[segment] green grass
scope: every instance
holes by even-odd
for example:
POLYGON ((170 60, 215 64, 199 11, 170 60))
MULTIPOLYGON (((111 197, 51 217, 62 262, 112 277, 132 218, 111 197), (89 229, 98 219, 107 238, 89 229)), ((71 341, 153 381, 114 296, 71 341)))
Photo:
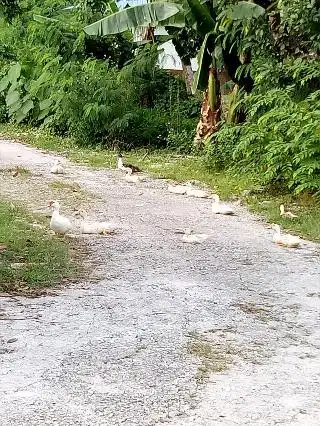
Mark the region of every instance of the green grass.
MULTIPOLYGON (((182 182, 189 180, 197 180, 207 185, 219 194, 222 199, 229 199, 242 198, 244 202, 252 211, 263 215, 268 222, 277 223, 285 229, 302 237, 320 242, 320 212, 319 203, 314 197, 306 195, 295 198, 292 194, 280 194, 276 192, 257 192, 256 180, 253 176, 241 175, 229 171, 215 172, 206 168, 201 157, 197 156, 182 156, 169 151, 151 151, 140 149, 126 154, 126 160, 136 164, 153 177, 170 179, 182 182), (280 218, 279 207, 281 203, 285 203, 285 207, 300 216, 294 220, 280 218), (243 190, 252 190, 251 194, 246 197, 242 197, 243 190), (269 201, 269 205, 260 205, 264 201, 269 201)), ((23 141, 37 148, 61 153, 76 162, 99 168, 104 167, 113 169, 116 165, 117 152, 99 148, 86 148, 77 146, 72 140, 54 136, 42 130, 6 124, 0 124, 0 135, 23 141)))
POLYGON ((208 379, 211 374, 226 371, 230 366, 231 362, 231 358, 228 350, 220 345, 214 345, 213 343, 206 341, 200 334, 193 332, 195 333, 190 333, 190 339, 188 343, 187 348, 188 353, 192 355, 197 357, 201 362, 198 368, 195 379, 200 384, 204 382, 208 379))
POLYGON ((62 241, 53 236, 49 235, 41 224, 41 219, 32 215, 22 208, 14 206, 12 203, 0 201, 0 291, 9 292, 17 292, 33 291, 42 287, 46 287, 58 283, 64 278, 71 276, 75 269, 71 259, 68 246, 62 241), (35 222, 37 227, 32 226, 35 222))

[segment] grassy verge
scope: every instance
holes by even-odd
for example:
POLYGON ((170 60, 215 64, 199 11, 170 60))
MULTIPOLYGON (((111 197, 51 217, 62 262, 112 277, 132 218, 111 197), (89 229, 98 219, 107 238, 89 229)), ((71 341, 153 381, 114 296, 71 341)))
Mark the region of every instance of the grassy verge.
POLYGON ((71 260, 69 248, 65 243, 49 235, 41 224, 41 219, 37 219, 23 208, 19 208, 8 202, 0 201, 0 291, 4 292, 29 293, 33 293, 43 287, 47 287, 60 282, 64 279, 70 277, 75 272, 75 268, 71 260))
MULTIPOLYGON (((286 194, 257 191, 254 176, 239 175, 227 171, 219 172, 209 171, 204 165, 201 157, 193 156, 180 156, 168 151, 157 151, 137 150, 128 154, 128 160, 137 164, 152 176, 171 179, 178 181, 197 180, 207 185, 224 199, 242 198, 244 203, 248 205, 251 210, 264 216, 267 221, 280 224, 284 228, 305 238, 320 242, 320 213, 319 204, 315 198, 305 195, 296 198, 291 194, 286 194), (278 206, 283 202, 286 208, 299 216, 293 220, 280 218, 278 206), (242 196, 244 190, 251 190, 250 195, 242 196)), ((94 148, 83 148, 78 146, 70 139, 56 137, 42 130, 0 124, 0 136, 14 138, 41 149, 57 152, 67 156, 74 161, 94 167, 115 167, 116 161, 116 152, 108 151, 100 147, 94 148)))

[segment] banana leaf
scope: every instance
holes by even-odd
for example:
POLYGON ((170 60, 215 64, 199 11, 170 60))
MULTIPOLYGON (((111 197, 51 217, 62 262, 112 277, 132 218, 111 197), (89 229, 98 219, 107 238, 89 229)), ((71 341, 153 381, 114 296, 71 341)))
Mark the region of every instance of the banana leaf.
MULTIPOLYGON (((84 30, 88 35, 97 36, 102 36, 121 33, 129 29, 138 28, 136 27, 156 26, 163 21, 167 20, 181 12, 181 8, 178 4, 163 2, 154 2, 156 3, 143 4, 126 8, 104 18, 85 27, 84 30)), ((174 26, 174 18, 169 25, 174 26)), ((180 14, 179 23, 181 20, 181 16, 180 14)))
POLYGON ((201 47, 198 53, 197 58, 198 68, 194 76, 192 90, 194 94, 196 90, 200 90, 204 91, 208 87, 209 69, 212 63, 213 58, 212 54, 213 54, 215 38, 212 33, 208 33, 205 37, 201 47))

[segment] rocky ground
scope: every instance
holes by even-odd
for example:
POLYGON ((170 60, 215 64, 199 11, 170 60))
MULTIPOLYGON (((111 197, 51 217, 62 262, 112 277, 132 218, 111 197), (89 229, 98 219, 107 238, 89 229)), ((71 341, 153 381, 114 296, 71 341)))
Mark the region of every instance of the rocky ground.
POLYGON ((212 216, 209 200, 191 198, 168 193, 166 181, 149 179, 138 184, 128 184, 118 170, 94 170, 68 163, 67 174, 59 177, 50 174, 50 167, 56 157, 13 142, 0 141, 0 169, 20 165, 31 173, 15 177, 4 173, 0 175, 0 197, 23 202, 31 211, 44 208, 48 199, 55 197, 61 201, 63 213, 71 215, 74 208, 85 208, 91 218, 111 220, 120 226, 117 235, 102 237, 90 236, 85 239, 88 253, 84 261, 90 273, 80 282, 59 290, 56 294, 38 298, 0 297, 0 413, 2 426, 70 425, 93 426, 137 425, 144 426, 165 423, 177 426, 190 425, 320 425, 320 277, 319 246, 305 241, 298 250, 279 248, 272 243, 272 231, 242 207, 237 207, 237 217, 212 216), (176 231, 187 227, 210 234, 210 239, 199 245, 184 244, 176 231))

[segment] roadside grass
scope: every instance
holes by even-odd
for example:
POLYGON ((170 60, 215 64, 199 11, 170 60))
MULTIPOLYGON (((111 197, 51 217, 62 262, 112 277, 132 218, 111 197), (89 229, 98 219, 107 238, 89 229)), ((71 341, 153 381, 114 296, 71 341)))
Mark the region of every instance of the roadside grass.
POLYGON ((24 167, 19 166, 17 167, 12 167, 0 168, 0 173, 3 174, 11 174, 12 176, 15 175, 19 175, 23 177, 27 177, 31 175, 31 174, 30 170, 24 167))
POLYGON ((28 213, 24 208, 15 206, 13 203, 0 200, 0 291, 14 293, 26 293, 35 291, 43 287, 47 287, 59 283, 64 279, 72 276, 76 270, 75 265, 71 258, 70 250, 67 244, 48 234, 42 224, 42 218, 28 213))
MULTIPOLYGON (((196 180, 206 185, 219 194, 222 199, 240 199, 248 206, 250 210, 263 216, 267 222, 277 223, 286 230, 320 243, 320 204, 317 199, 309 195, 296 196, 266 189, 262 191, 257 186, 255 176, 243 175, 229 171, 215 172, 206 168, 201 156, 183 156, 167 150, 155 151, 140 149, 125 154, 127 161, 136 164, 153 177, 170 179, 180 182, 191 180, 196 180), (283 203, 286 209, 296 213, 298 218, 292 220, 279 217, 279 206, 283 203), (249 195, 242 195, 245 190, 250 191, 249 195)), ((94 148, 78 147, 72 139, 57 137, 43 130, 8 124, 0 124, 0 136, 18 140, 40 149, 52 151, 66 156, 73 161, 97 168, 115 168, 117 153, 111 150, 107 150, 100 146, 94 148)))
POLYGON ((204 383, 210 376, 213 373, 217 373, 222 372, 228 369, 232 363, 232 359, 229 352, 227 348, 223 347, 220 345, 215 345, 205 340, 199 333, 194 332, 189 334, 190 338, 187 345, 187 350, 189 354, 194 356, 198 358, 200 362, 195 378, 197 383, 200 384, 204 383))

